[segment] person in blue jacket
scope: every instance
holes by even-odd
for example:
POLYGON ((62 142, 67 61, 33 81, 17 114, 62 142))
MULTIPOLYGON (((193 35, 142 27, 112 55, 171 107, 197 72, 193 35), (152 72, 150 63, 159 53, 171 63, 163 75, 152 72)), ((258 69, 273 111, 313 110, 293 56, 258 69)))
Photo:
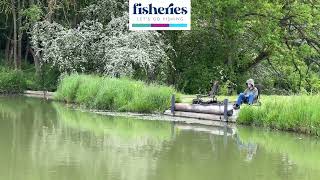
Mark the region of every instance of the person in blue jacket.
POLYGON ((246 81, 247 88, 244 92, 239 94, 236 104, 234 104, 234 109, 240 109, 241 104, 244 103, 249 103, 247 104, 252 105, 255 99, 257 99, 258 95, 258 90, 255 86, 254 84, 254 80, 252 79, 250 79, 246 81))

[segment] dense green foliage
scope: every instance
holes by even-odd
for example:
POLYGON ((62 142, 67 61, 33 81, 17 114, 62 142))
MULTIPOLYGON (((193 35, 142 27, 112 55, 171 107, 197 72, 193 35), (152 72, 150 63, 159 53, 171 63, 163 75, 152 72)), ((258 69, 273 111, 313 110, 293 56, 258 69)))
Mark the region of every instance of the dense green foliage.
MULTIPOLYGON (((5 59, 1 64, 6 66, 25 69, 23 61, 34 66, 38 75, 44 63, 60 72, 81 72, 99 74, 106 74, 112 76, 130 76, 135 79, 171 85, 186 93, 198 93, 199 90, 203 92, 208 90, 210 80, 220 80, 225 89, 229 84, 238 92, 243 89, 243 82, 250 77, 254 78, 258 83, 263 85, 264 93, 273 94, 287 94, 305 92, 320 92, 319 74, 320 54, 320 39, 319 35, 320 19, 320 1, 309 1, 297 0, 291 1, 281 0, 277 1, 269 0, 246 1, 234 0, 217 0, 213 1, 199 0, 192 0, 192 31, 171 31, 159 32, 155 31, 139 32, 129 31, 127 27, 127 1, 119 0, 81 0, 77 1, 47 0, 30 1, 14 0, 3 0, 0 4, 0 53, 5 59), (18 28, 13 32, 15 24, 18 28), (17 50, 16 57, 13 50, 17 50), (15 34, 17 39, 13 41, 15 34)), ((57 75, 48 78, 57 80, 57 75)))
POLYGON ((9 94, 19 93, 23 92, 24 89, 25 91, 26 86, 26 82, 22 73, 23 72, 18 71, 14 71, 5 69, 0 69, 0 93, 9 94))
POLYGON ((238 91, 242 90, 245 79, 252 77, 260 84, 262 84, 266 93, 296 93, 302 91, 315 92, 319 91, 319 60, 320 41, 319 37, 320 7, 320 1, 286 1, 282 0, 278 1, 263 0, 253 1, 227 0, 203 1, 205 0, 192 0, 192 31, 188 32, 172 32, 166 33, 176 53, 172 55, 174 66, 176 70, 173 70, 169 80, 180 89, 188 93, 193 93, 197 92, 199 88, 203 90, 208 89, 209 81, 213 79, 220 80, 224 83, 229 80, 235 84, 238 91))
POLYGON ((293 131, 307 133, 320 135, 320 95, 315 95, 313 96, 263 96, 262 101, 262 106, 243 106, 240 111, 237 123, 251 125, 263 126, 281 130, 293 131))
POLYGON ((57 79, 59 75, 59 73, 49 69, 42 75, 44 76, 40 76, 35 73, 33 68, 30 69, 25 71, 15 70, 10 69, 6 68, 0 68, 0 94, 14 94, 21 93, 25 90, 38 90, 55 91, 56 89, 57 79))
POLYGON ((26 79, 26 89, 29 90, 43 91, 42 90, 53 92, 57 89, 58 80, 60 76, 60 73, 55 69, 53 69, 47 66, 43 66, 41 72, 38 74, 36 73, 34 68, 27 69, 23 71, 24 78, 26 79))
MULTIPOLYGON (((161 112, 170 107, 171 95, 177 92, 173 88, 154 84, 148 85, 140 81, 136 81, 124 78, 116 79, 117 78, 102 77, 90 75, 83 75, 73 74, 64 76, 59 85, 56 94, 56 100, 65 101, 69 103, 76 103, 91 108, 106 110, 141 112, 161 112)), ((179 102, 179 95, 177 99, 179 102)))

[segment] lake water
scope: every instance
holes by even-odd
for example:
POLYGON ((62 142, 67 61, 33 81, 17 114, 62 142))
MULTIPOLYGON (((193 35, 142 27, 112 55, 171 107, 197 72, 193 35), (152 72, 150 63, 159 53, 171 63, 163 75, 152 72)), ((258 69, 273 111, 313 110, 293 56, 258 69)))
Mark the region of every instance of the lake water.
POLYGON ((128 180, 257 180, 320 180, 320 141, 315 137, 310 137, 296 134, 241 127, 234 129, 205 126, 193 126, 168 122, 131 119, 120 117, 108 117, 70 109, 64 105, 57 103, 22 97, 0 97, 0 180, 128 180))

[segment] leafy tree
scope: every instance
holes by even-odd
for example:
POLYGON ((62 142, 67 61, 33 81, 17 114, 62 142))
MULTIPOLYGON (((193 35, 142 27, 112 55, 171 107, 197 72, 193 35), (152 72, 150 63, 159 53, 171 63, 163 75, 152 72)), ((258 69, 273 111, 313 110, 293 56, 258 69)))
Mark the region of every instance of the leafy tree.
POLYGON ((177 70, 170 74, 176 77, 179 89, 183 89, 188 93, 195 93, 199 89, 208 89, 210 79, 222 79, 222 83, 228 80, 237 83, 240 90, 245 78, 255 76, 259 82, 265 84, 267 89, 280 88, 287 91, 298 92, 303 89, 309 91, 317 89, 311 84, 310 77, 319 77, 319 29, 319 1, 276 1, 260 0, 256 1, 222 0, 209 1, 199 0, 194 0, 192 14, 192 32, 171 33, 167 33, 168 37, 177 53, 170 56, 177 70), (263 77, 257 73, 261 71, 266 72, 263 77), (263 83, 268 78, 272 79, 267 83, 263 83))

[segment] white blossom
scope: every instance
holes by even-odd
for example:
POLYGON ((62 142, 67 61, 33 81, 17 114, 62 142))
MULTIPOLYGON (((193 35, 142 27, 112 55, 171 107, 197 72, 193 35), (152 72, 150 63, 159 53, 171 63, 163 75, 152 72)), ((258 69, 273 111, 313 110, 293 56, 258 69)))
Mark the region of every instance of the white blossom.
MULTIPOLYGON (((123 12, 121 17, 114 17, 113 12, 107 12, 110 16, 111 20, 105 25, 97 20, 90 20, 90 18, 80 23, 76 28, 68 29, 59 24, 46 21, 37 22, 33 27, 31 31, 32 46, 36 53, 40 55, 42 61, 58 68, 62 72, 88 72, 101 73, 113 76, 132 76, 136 70, 142 70, 146 73, 153 73, 156 68, 163 67, 160 65, 169 61, 165 51, 169 46, 165 44, 160 33, 153 31, 128 31, 128 14, 123 12)), ((97 5, 88 7, 88 9, 97 8, 97 5)))

